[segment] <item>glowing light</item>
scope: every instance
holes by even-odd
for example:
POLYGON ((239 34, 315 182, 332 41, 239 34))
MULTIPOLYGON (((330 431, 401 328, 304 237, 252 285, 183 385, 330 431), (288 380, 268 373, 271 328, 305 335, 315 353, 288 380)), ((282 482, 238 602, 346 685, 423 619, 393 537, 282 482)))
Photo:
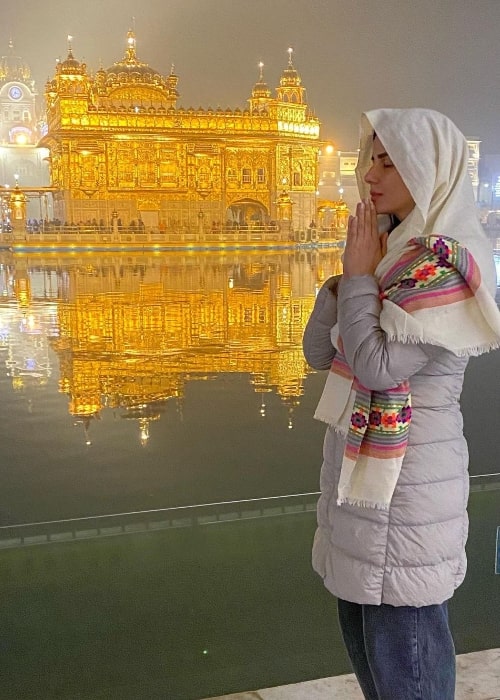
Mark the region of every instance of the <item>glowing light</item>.
POLYGON ((24 145, 27 143, 28 139, 26 135, 26 134, 21 133, 16 135, 15 140, 18 145, 24 145))

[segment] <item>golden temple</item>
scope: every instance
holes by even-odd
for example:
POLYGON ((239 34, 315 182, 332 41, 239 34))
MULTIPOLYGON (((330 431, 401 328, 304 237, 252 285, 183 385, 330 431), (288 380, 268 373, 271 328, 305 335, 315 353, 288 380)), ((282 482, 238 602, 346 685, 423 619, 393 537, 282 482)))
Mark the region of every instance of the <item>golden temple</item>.
POLYGON ((138 58, 135 31, 128 31, 125 56, 107 69, 101 68, 91 75, 86 64, 75 59, 70 40, 66 60, 57 63, 54 77, 47 82, 45 90, 47 130, 39 145, 50 150, 49 165, 54 204, 54 218, 69 226, 96 226, 118 234, 122 231, 170 233, 180 238, 188 231, 201 238, 215 231, 274 231, 274 240, 289 240, 292 231, 306 230, 317 214, 318 157, 320 146, 320 122, 306 103, 306 92, 292 59, 292 49, 288 49, 288 60, 273 96, 263 76, 263 64, 259 64, 259 75, 249 97, 247 109, 185 109, 179 106, 178 78, 173 67, 169 75, 163 75, 138 58))

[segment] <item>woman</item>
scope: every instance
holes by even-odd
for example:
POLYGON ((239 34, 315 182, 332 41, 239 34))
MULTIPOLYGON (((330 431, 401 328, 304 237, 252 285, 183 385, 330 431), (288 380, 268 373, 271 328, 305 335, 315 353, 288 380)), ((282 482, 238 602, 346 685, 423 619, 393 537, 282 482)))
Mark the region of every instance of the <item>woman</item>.
POLYGON ((394 110, 371 110, 362 117, 360 152, 357 170, 361 201, 349 223, 341 278, 330 278, 320 291, 304 335, 304 354, 314 369, 331 368, 315 417, 329 424, 325 436, 317 530, 313 547, 313 566, 338 600, 339 620, 345 644, 365 698, 372 700, 453 700, 455 683, 455 653, 448 622, 447 601, 465 577, 465 544, 467 535, 468 457, 459 403, 467 358, 500 346, 500 314, 494 300, 496 281, 491 247, 479 223, 468 173, 468 146, 463 136, 444 114, 422 109, 394 110), (389 232, 378 234, 380 214, 391 221, 389 232))

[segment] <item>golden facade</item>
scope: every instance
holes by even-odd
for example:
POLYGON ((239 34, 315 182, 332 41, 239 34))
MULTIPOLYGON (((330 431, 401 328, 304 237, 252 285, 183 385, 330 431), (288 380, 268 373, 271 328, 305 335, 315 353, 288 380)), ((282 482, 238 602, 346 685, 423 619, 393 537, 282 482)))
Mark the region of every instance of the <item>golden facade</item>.
POLYGON ((170 232, 193 230, 200 232, 219 227, 264 228, 282 220, 282 238, 287 239, 291 229, 305 229, 315 217, 320 123, 307 105, 301 78, 293 64, 291 50, 274 97, 264 80, 261 63, 259 78, 250 95, 248 109, 185 109, 178 106, 178 77, 173 70, 165 77, 137 58, 135 32, 129 31, 125 56, 108 69, 100 69, 93 76, 84 64, 75 59, 70 45, 67 59, 57 64, 54 77, 46 84, 47 132, 40 144, 50 149, 51 184, 58 190, 54 195, 54 216, 69 224, 96 222, 153 231, 170 232), (284 193, 290 198, 291 206, 285 212, 280 205, 284 193))

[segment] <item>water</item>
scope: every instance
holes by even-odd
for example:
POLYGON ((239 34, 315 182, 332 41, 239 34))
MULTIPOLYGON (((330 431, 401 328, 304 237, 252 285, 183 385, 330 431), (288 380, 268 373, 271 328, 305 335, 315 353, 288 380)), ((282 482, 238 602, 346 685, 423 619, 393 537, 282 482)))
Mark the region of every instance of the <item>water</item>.
MULTIPOLYGON (((347 672, 349 668, 336 627, 334 602, 310 568, 310 552, 324 428, 311 417, 325 378, 306 367, 300 346, 303 327, 313 305, 316 289, 339 265, 338 252, 308 254, 107 256, 0 257, 0 326, 2 458, 0 466, 0 565, 2 674, 1 698, 188 700, 347 672)), ((472 491, 470 505, 469 574, 451 604, 458 652, 500 646, 496 615, 500 602, 500 578, 494 574, 496 528, 499 523, 499 478, 476 476, 498 472, 496 441, 487 426, 498 421, 500 402, 497 386, 500 352, 470 361, 462 401, 471 457, 472 491)))

